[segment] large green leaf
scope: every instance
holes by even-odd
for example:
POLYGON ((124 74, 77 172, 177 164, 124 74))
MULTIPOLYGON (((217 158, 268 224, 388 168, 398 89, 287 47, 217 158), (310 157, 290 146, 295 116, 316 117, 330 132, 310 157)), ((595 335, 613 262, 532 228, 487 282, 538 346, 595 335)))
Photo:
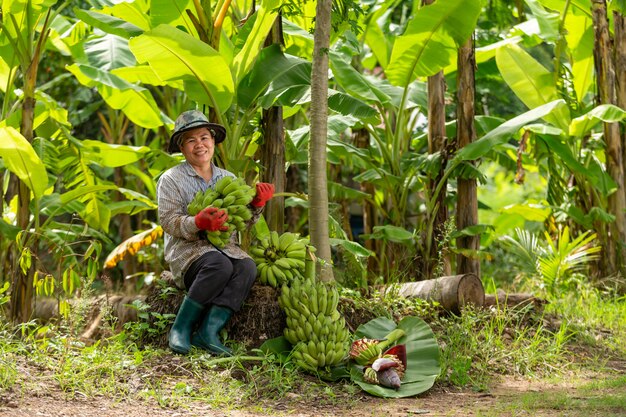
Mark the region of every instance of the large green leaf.
POLYGON ((53 193, 45 195, 41 198, 39 208, 42 214, 50 218, 61 214, 82 212, 84 209, 84 204, 80 201, 76 199, 62 201, 60 193, 53 193))
POLYGON ((538 0, 524 0, 527 4, 536 18, 539 26, 542 39, 548 42, 554 42, 558 40, 559 36, 560 14, 546 10, 540 3, 538 0))
POLYGON ((591 0, 539 0, 539 2, 546 7, 559 12, 564 12, 566 4, 569 4, 575 14, 581 14, 586 16, 591 17, 591 0))
MULTIPOLYGON (((294 15, 289 17, 288 19, 283 17, 282 22, 283 33, 285 40, 285 52, 302 58, 311 60, 314 43, 313 34, 299 26, 298 27, 298 22, 294 22, 299 17, 294 15), (295 20, 291 22, 289 19, 295 20)), ((315 2, 305 2, 300 4, 309 9, 312 4, 314 10, 315 2)), ((303 9, 301 13, 306 13, 303 9)), ((314 17, 315 12, 313 10, 313 15, 314 17)))
POLYGON ((533 109, 503 123, 496 128, 492 130, 478 140, 466 146, 457 153, 454 159, 463 160, 473 160, 481 157, 488 153, 495 147, 506 142, 524 126, 533 122, 557 110, 562 107, 566 107, 564 100, 559 99, 533 109))
POLYGON ((382 4, 378 3, 372 13, 368 15, 368 19, 364 31, 364 35, 365 42, 369 47, 376 58, 377 63, 386 69, 388 65, 390 56, 390 52, 393 43, 390 37, 386 36, 380 23, 381 20, 389 19, 391 12, 390 8, 396 4, 398 0, 385 0, 382 4))
POLYGON ((102 230, 108 234, 111 216, 111 211, 106 203, 96 198, 92 198, 86 202, 84 211, 80 213, 81 216, 89 226, 99 230, 102 230))
POLYGON ((569 136, 582 137, 592 130, 592 128, 600 122, 611 123, 616 123, 620 122, 626 118, 626 111, 614 105, 604 104, 596 107, 585 114, 573 119, 569 127, 569 136))
POLYGON ((0 127, 0 157, 3 158, 5 167, 19 178, 33 193, 36 199, 42 197, 48 185, 48 176, 45 166, 28 141, 19 131, 10 126, 0 127))
POLYGON ((130 40, 130 48, 140 63, 148 63, 162 80, 184 80, 187 95, 193 100, 217 109, 220 114, 228 110, 234 95, 234 85, 229 66, 215 49, 182 31, 167 25, 160 25, 154 29, 130 40))
MULTIPOLYGON (((240 83, 237 89, 237 100, 240 107, 245 108, 249 107, 268 90, 269 86, 273 84, 272 91, 268 91, 268 96, 275 98, 278 92, 283 92, 278 86, 285 86, 306 84, 310 82, 310 62, 303 60, 299 58, 283 54, 280 46, 276 44, 267 47, 262 50, 252 69, 240 83)), ((265 97, 263 101, 264 107, 273 104, 272 100, 265 97)))
POLYGON ((279 8, 282 4, 282 0, 262 0, 257 11, 257 15, 251 31, 248 35, 242 49, 235 56, 232 63, 232 70, 236 85, 250 70, 258 56, 277 16, 279 8))
POLYGON ((310 92, 311 62, 288 56, 289 60, 293 61, 291 66, 284 75, 273 79, 268 88, 266 93, 259 99, 259 103, 262 107, 267 108, 273 105, 290 106, 294 106, 298 104, 300 100, 310 92))
POLYGON ((96 87, 98 91, 108 105, 115 109, 123 111, 128 118, 134 123, 140 126, 148 128, 156 128, 163 125, 160 111, 150 92, 145 88, 132 84, 113 74, 90 66, 78 64, 73 64, 67 67, 67 68, 78 80, 82 84, 89 87, 96 87))
POLYGON ((128 39, 132 37, 141 34, 143 30, 131 23, 113 16, 90 10, 83 10, 78 8, 74 8, 75 15, 84 22, 107 33, 116 35, 128 39))
POLYGON ((439 361, 439 347, 432 331, 428 324, 418 317, 409 316, 404 318, 396 325, 393 320, 383 317, 375 319, 359 327, 355 334, 355 338, 365 338, 382 339, 389 333, 397 328, 404 329, 405 335, 395 344, 405 344, 407 355, 407 368, 400 388, 396 390, 378 385, 368 383, 364 381, 361 367, 353 363, 350 370, 351 379, 367 392, 380 397, 393 398, 399 398, 417 395, 430 389, 441 372, 439 361))
POLYGON ((502 213, 513 214, 520 216, 525 219, 529 221, 542 222, 550 215, 552 211, 550 207, 542 204, 532 203, 528 203, 524 204, 512 204, 501 209, 502 213))
POLYGON ((117 68, 111 71, 111 73, 131 83, 138 83, 159 86, 163 86, 167 85, 176 89, 183 90, 184 86, 183 81, 165 81, 160 78, 153 68, 148 65, 136 65, 131 67, 117 68))
POLYGON ((340 246, 344 248, 345 250, 358 257, 368 257, 374 255, 374 253, 366 248, 362 246, 358 243, 353 241, 342 239, 330 238, 330 245, 333 247, 340 246))
MULTIPOLYGON (((151 27, 156 27, 163 24, 171 26, 172 28, 177 27, 184 28, 184 32, 194 35, 197 33, 193 24, 186 11, 187 10, 193 11, 193 14, 196 15, 196 11, 193 0, 150 0, 150 21, 151 27)), ((202 3, 204 7, 210 7, 211 2, 202 3)), ((206 12, 212 12, 210 9, 206 12)))
POLYGON ((458 46, 466 42, 474 29, 481 7, 481 2, 477 0, 438 0, 433 4, 420 8, 407 26, 405 33, 397 39, 394 44, 389 64, 385 72, 390 82, 395 85, 405 86, 418 76, 431 76, 447 66, 456 59, 458 46))
POLYGON ((91 66, 107 71, 117 68, 137 65, 136 61, 128 46, 128 41, 121 37, 115 35, 107 34, 107 35, 96 37, 91 37, 84 45, 85 52, 91 66))
POLYGON ((385 104, 391 101, 391 98, 384 92, 375 86, 340 55, 335 52, 329 52, 329 63, 335 79, 340 86, 350 94, 369 103, 381 103, 385 104))
POLYGON ((89 197, 104 191, 117 190, 119 187, 112 185, 91 185, 87 186, 82 186, 70 191, 64 193, 59 196, 61 204, 68 204, 72 201, 76 199, 80 199, 82 200, 85 196, 89 197))
POLYGON ((594 35, 592 20, 589 16, 581 16, 569 13, 565 21, 565 28, 566 32, 565 37, 571 53, 573 85, 578 101, 582 102, 593 83, 594 75, 594 61, 593 57, 594 35))
POLYGON ((556 137, 544 135, 540 135, 540 139, 546 144, 551 151, 555 153, 562 162, 573 172, 578 174, 587 181, 593 185, 593 187, 606 197, 616 189, 616 184, 607 172, 599 166, 595 167, 587 166, 583 165, 568 146, 562 142, 556 137))
MULTIPOLYGON (((554 80, 554 75, 516 44, 507 44, 498 49, 496 53, 496 62, 503 78, 518 98, 531 109, 533 109, 558 99, 559 97, 554 80)), ((567 107, 560 107, 544 117, 547 121, 560 128, 566 130, 570 120, 570 114, 567 107)))
POLYGON ((0 232, 3 237, 3 239, 7 239, 13 241, 21 230, 20 228, 6 222, 1 218, 0 219, 0 232))
POLYGON ((110 144, 94 140, 83 140, 82 143, 83 146, 82 151, 86 160, 108 167, 119 167, 131 164, 143 158, 151 149, 145 146, 138 147, 122 145, 110 144))
POLYGON ((380 115, 376 110, 362 101, 352 96, 342 92, 332 90, 328 90, 328 104, 329 108, 336 112, 346 116, 351 116, 360 120, 361 122, 376 125, 380 124, 380 115))
POLYGON ((121 2, 110 2, 111 5, 100 10, 103 14, 107 14, 120 19, 139 28, 143 31, 149 30, 152 26, 150 21, 151 15, 149 12, 149 7, 156 3, 152 1, 148 2, 140 1, 129 2, 123 1, 121 2))
POLYGON ((397 226, 389 225, 383 226, 375 226, 373 229, 373 233, 369 234, 362 235, 363 239, 380 239, 398 243, 410 245, 414 243, 414 235, 410 232, 403 228, 397 226))

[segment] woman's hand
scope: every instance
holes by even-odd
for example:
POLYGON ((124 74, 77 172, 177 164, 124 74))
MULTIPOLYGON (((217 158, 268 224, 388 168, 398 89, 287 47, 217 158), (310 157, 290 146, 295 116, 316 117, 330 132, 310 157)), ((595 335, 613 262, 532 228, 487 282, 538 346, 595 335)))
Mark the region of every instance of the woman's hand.
POLYGON ((264 207, 267 201, 271 199, 274 193, 275 189, 274 185, 269 183, 256 183, 256 194, 254 198, 250 204, 255 207, 258 208, 264 207))
POLYGON ((195 223, 198 229, 202 230, 211 231, 228 231, 228 226, 223 225, 228 219, 228 215, 225 210, 214 207, 207 207, 199 212, 195 217, 195 223))

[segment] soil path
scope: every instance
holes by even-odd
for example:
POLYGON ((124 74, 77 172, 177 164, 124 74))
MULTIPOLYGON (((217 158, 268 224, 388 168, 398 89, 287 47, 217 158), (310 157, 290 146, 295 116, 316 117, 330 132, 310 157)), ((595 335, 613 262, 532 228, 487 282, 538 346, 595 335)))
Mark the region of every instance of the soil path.
MULTIPOLYGON (((597 376, 589 375, 583 378, 577 377, 559 379, 559 383, 509 377, 503 378, 488 392, 461 391, 436 387, 418 397, 399 399, 384 399, 363 395, 362 401, 348 409, 340 406, 312 405, 308 403, 299 403, 297 393, 282 401, 260 404, 258 408, 266 412, 234 411, 218 411, 205 404, 191 404, 186 408, 169 409, 160 407, 154 402, 117 402, 104 398, 64 400, 61 392, 50 392, 44 395, 31 396, 27 393, 10 393, 0 394, 0 416, 23 417, 47 416, 56 417, 181 417, 186 416, 221 417, 256 417, 265 416, 320 417, 335 416, 340 417, 357 416, 370 417, 387 416, 392 417, 431 416, 515 416, 519 415, 548 416, 587 416, 626 415, 626 409, 613 409, 608 412, 587 407, 562 410, 557 407, 535 407, 531 410, 524 410, 521 399, 524 395, 536 393, 547 396, 562 396, 581 399, 579 388, 595 380, 597 376)), ((622 384, 613 394, 626 399, 626 390, 622 384)), ((626 378, 626 372, 618 372, 613 378, 626 378)), ((598 393, 585 392, 590 398, 598 393)))

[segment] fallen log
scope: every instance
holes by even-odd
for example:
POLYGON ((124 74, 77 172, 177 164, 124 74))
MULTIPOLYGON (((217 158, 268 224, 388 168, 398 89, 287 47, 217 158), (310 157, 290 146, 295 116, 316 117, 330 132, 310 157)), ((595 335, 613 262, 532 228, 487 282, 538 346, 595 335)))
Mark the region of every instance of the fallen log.
POLYGON ((499 288, 496 294, 486 294, 484 304, 485 307, 500 307, 519 308, 531 305, 535 309, 543 309, 543 307, 547 302, 546 300, 536 297, 531 293, 507 293, 499 288))
POLYGON ((446 310, 456 314, 460 313, 463 306, 470 304, 477 306, 483 306, 485 298, 485 293, 481 280, 473 273, 459 275, 447 276, 429 280, 414 282, 395 284, 387 288, 385 292, 397 292, 398 295, 409 298, 415 297, 430 301, 436 301, 446 310))

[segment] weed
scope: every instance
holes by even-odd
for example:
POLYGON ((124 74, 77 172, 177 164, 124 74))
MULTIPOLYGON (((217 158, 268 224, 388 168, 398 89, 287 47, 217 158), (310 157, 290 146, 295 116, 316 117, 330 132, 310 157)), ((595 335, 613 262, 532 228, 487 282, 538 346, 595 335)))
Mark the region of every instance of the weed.
POLYGON ((534 316, 528 309, 513 310, 503 307, 489 310, 466 308, 460 316, 442 317, 433 325, 443 347, 441 356, 442 372, 439 379, 456 386, 470 386, 476 390, 483 390, 490 381, 493 374, 534 375, 541 376, 564 367, 567 363, 562 354, 572 333, 565 322, 557 332, 552 332, 543 326, 541 317, 534 316))
POLYGON ((165 333, 168 326, 171 325, 175 318, 176 314, 163 314, 156 312, 151 312, 150 307, 147 303, 141 300, 134 300, 129 306, 137 311, 138 321, 131 321, 124 324, 124 329, 126 334, 132 340, 138 343, 148 340, 152 340, 165 333))

